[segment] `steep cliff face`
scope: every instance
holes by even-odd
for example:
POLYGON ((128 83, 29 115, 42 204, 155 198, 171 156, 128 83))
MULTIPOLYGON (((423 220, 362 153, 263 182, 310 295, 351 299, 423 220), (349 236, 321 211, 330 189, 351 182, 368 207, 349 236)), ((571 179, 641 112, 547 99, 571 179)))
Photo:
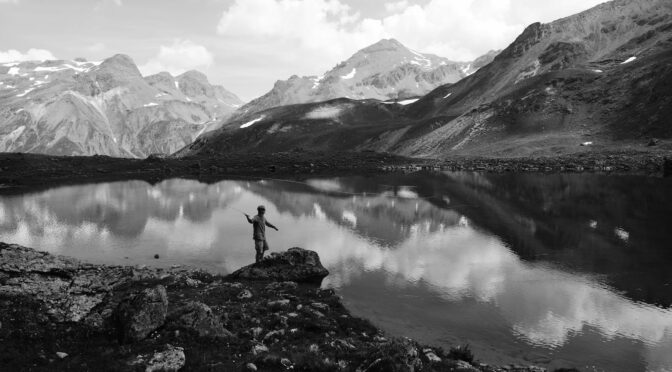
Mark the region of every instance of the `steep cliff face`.
POLYGON ((349 58, 321 76, 300 77, 295 75, 284 81, 277 81, 271 91, 243 106, 233 117, 239 117, 282 105, 317 102, 338 98, 392 100, 400 100, 424 95, 439 85, 455 82, 469 75, 493 59, 498 51, 492 51, 473 62, 454 62, 442 57, 413 51, 394 39, 385 39, 359 51, 349 58))
POLYGON ((532 24, 490 64, 455 85, 440 87, 409 107, 408 113, 415 118, 435 119, 442 124, 439 129, 396 147, 400 153, 429 156, 460 152, 483 154, 506 154, 568 152, 583 142, 592 142, 599 147, 645 141, 651 137, 670 138, 672 130, 667 119, 672 111, 672 3, 664 0, 644 0, 635 2, 616 0, 598 6, 581 13, 547 24, 532 24))
POLYGON ((127 157, 143 157, 153 153, 171 153, 186 145, 228 115, 242 103, 236 96, 219 87, 210 85, 204 75, 197 72, 188 72, 175 78, 166 72, 144 78, 129 56, 116 55, 101 62, 88 62, 84 60, 7 63, 0 65, 0 151, 41 153, 57 155, 92 155, 96 154, 127 157))
MULTIPOLYGON (((665 0, 646 0, 636 1, 614 0, 575 15, 546 24, 536 23, 531 25, 490 63, 455 83, 440 86, 420 99, 405 106, 389 102, 354 100, 288 106, 239 116, 211 135, 198 141, 181 153, 218 152, 221 144, 233 151, 251 151, 287 150, 294 147, 386 151, 404 155, 427 157, 444 157, 458 154, 493 156, 538 156, 628 148, 646 149, 645 145, 652 138, 672 139, 672 36, 672 2, 665 0), (387 102, 389 115, 375 109, 387 102), (370 112, 365 121, 353 113, 370 112), (302 146, 293 138, 304 138, 302 146)), ((387 82, 399 80, 406 66, 392 72, 367 80, 371 85, 385 87, 387 82)), ((285 90, 297 89, 297 84, 286 82, 278 84, 285 90)), ((336 75, 350 74, 350 67, 341 66, 336 75)))

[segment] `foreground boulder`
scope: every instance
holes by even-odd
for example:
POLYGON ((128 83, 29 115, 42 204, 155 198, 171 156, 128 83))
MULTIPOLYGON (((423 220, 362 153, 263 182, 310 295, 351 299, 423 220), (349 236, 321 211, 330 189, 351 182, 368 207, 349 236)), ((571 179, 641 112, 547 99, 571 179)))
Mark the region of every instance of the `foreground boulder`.
POLYGON ((305 282, 318 283, 329 274, 328 270, 322 266, 318 255, 316 252, 295 247, 290 249, 285 252, 276 253, 272 253, 262 261, 244 267, 230 274, 229 278, 236 279, 259 280, 305 282))
POLYGON ((168 300, 165 287, 160 284, 152 288, 148 288, 135 295, 130 295, 123 300, 119 305, 116 312, 117 328, 119 340, 123 343, 128 343, 138 341, 144 339, 153 331, 162 326, 166 318, 168 306, 168 300))
POLYGON ((61 256, 56 256, 17 245, 0 243, 0 295, 13 296, 29 296, 40 303, 45 307, 47 315, 56 322, 76 322, 81 320, 96 306, 101 303, 112 287, 111 283, 120 282, 117 273, 111 272, 104 276, 97 272, 92 265, 84 264, 75 259, 61 256))

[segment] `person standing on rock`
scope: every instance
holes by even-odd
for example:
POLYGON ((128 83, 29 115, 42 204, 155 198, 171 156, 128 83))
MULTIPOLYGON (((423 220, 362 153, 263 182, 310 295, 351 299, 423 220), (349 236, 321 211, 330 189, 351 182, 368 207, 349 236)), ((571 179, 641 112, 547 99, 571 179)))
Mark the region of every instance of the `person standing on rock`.
POLYGON ((253 225, 253 238, 255 242, 255 249, 256 253, 255 260, 256 262, 260 262, 263 258, 264 252, 269 249, 265 234, 265 227, 267 226, 276 230, 279 231, 278 228, 266 220, 264 216, 265 214, 265 207, 261 205, 257 207, 258 214, 252 218, 247 214, 245 214, 248 222, 253 225))

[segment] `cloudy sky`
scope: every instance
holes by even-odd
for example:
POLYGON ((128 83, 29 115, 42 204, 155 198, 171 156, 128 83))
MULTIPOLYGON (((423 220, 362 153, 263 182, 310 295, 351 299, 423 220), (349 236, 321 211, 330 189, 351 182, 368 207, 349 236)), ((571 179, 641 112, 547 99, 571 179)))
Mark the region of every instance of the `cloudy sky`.
POLYGON ((320 75, 358 50, 383 38, 395 38, 407 46, 419 51, 432 53, 458 61, 472 60, 490 50, 504 48, 529 24, 537 21, 548 22, 589 8, 605 0, 573 0, 551 1, 525 0, 186 0, 0 0, 0 61, 27 59, 68 59, 83 57, 92 60, 100 60, 117 53, 130 54, 145 75, 165 70, 175 74, 191 69, 197 69, 207 74, 213 83, 221 84, 247 101, 268 91, 276 80, 285 79, 292 75, 320 75))

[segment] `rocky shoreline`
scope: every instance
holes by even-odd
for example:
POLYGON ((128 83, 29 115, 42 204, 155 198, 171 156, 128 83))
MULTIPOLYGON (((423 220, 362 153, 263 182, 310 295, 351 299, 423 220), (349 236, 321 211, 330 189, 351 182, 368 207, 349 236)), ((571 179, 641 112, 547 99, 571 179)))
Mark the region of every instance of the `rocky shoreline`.
POLYGON ((441 171, 516 172, 548 173, 569 172, 587 172, 612 174, 639 174, 655 176, 672 176, 672 151, 642 152, 628 151, 604 153, 584 153, 554 157, 522 158, 489 158, 461 157, 446 159, 413 159, 385 153, 365 152, 309 152, 297 150, 289 152, 269 154, 263 153, 234 153, 226 156, 202 158, 172 158, 150 157, 146 159, 115 158, 104 156, 82 157, 63 157, 29 154, 0 153, 0 188, 18 191, 87 182, 104 182, 134 179, 155 182, 171 178, 187 178, 207 182, 246 177, 295 177, 318 176, 363 175, 388 172, 441 171))
POLYGON ((265 261, 245 267, 228 276, 213 275, 207 272, 176 267, 169 269, 142 267, 94 265, 16 245, 0 243, 0 365, 12 371, 54 371, 103 370, 126 371, 283 371, 287 370, 312 371, 545 371, 541 368, 528 366, 491 366, 476 362, 468 348, 457 347, 448 351, 420 344, 410 339, 389 337, 365 320, 352 317, 333 290, 320 288, 318 282, 329 273, 322 266, 316 253, 298 248, 273 254, 265 261))

